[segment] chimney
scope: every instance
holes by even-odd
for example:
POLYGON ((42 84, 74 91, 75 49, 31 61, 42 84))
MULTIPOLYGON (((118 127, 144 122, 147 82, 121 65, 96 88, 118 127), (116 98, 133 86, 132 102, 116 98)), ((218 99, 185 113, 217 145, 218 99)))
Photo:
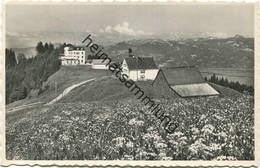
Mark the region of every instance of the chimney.
POLYGON ((132 49, 130 47, 128 50, 129 54, 130 55, 128 56, 133 58, 134 56, 132 52, 132 49))

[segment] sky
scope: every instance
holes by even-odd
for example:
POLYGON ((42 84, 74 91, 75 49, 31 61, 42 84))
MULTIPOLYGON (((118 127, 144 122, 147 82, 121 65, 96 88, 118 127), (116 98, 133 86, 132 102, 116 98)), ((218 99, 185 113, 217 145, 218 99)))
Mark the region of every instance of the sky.
POLYGON ((193 5, 189 4, 169 5, 88 5, 6 5, 6 31, 9 33, 47 32, 81 32, 110 33, 118 33, 136 36, 147 35, 174 34, 180 33, 187 34, 205 33, 214 34, 217 36, 232 36, 237 34, 247 36, 253 37, 254 31, 254 4, 237 4, 215 5, 193 5))

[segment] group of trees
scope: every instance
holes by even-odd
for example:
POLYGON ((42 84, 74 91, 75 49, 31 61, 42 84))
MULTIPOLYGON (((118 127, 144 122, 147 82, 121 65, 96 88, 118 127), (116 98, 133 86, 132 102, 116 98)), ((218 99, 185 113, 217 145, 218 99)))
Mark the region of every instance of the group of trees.
POLYGON ((39 94, 45 89, 42 87, 43 82, 47 80, 49 76, 56 72, 60 67, 59 55, 62 50, 63 46, 55 48, 53 44, 46 42, 44 46, 42 42, 39 42, 36 47, 37 52, 36 56, 28 59, 22 54, 18 54, 17 58, 12 49, 6 49, 6 103, 10 103, 18 100, 23 99, 30 95, 31 92, 39 94))
POLYGON ((54 45, 51 43, 48 44, 48 43, 43 44, 42 42, 38 42, 36 48, 37 53, 40 54, 41 54, 47 51, 47 52, 50 51, 54 50, 54 45))
POLYGON ((7 49, 5 50, 6 56, 6 67, 9 68, 13 67, 17 64, 16 59, 15 52, 11 49, 7 49))
POLYGON ((228 79, 226 78, 224 79, 223 77, 219 78, 214 74, 208 79, 209 78, 205 77, 205 80, 208 81, 212 83, 219 84, 219 85, 231 88, 242 93, 245 93, 253 95, 254 93, 254 88, 252 86, 248 86, 244 84, 240 84, 239 82, 228 81, 228 79))

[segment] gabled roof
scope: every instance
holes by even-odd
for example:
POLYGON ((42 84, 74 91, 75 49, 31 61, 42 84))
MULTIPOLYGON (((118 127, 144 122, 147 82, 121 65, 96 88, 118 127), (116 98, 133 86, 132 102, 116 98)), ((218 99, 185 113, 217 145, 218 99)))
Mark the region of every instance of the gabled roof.
POLYGON ((152 57, 129 57, 125 58, 125 60, 129 69, 129 70, 146 69, 158 69, 152 57))
POLYGON ((205 82, 198 68, 194 67, 186 66, 184 67, 178 67, 168 68, 163 70, 165 77, 166 77, 169 84, 170 85, 175 85, 190 84, 199 83, 203 83, 205 82))
POLYGON ((208 96, 217 95, 221 94, 217 91, 210 85, 206 82, 204 80, 201 74, 197 68, 195 67, 177 67, 173 68, 168 68, 163 70, 162 72, 161 68, 158 72, 153 84, 157 83, 162 80, 166 82, 171 90, 181 97, 185 97, 204 96, 208 96))

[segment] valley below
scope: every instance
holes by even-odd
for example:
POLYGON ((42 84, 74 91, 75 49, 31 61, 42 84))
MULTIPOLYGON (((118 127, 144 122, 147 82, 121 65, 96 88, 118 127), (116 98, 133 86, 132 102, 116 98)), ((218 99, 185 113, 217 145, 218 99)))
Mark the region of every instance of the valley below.
POLYGON ((205 77, 210 78, 214 73, 219 79, 223 77, 224 79, 228 79, 228 81, 238 82, 242 84, 244 84, 250 86, 254 86, 254 70, 252 69, 248 69, 230 68, 200 68, 200 70, 204 78, 205 77))

